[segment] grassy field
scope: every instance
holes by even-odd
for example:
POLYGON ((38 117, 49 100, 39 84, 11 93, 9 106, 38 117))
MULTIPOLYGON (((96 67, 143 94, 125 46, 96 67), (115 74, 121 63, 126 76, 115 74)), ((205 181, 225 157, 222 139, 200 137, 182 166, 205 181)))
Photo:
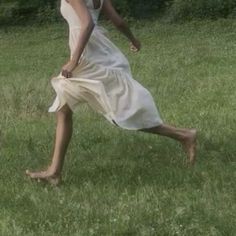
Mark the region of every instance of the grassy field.
POLYGON ((68 236, 88 236, 92 235, 105 236, 175 236, 234 236, 236 231, 235 171, 236 137, 236 21, 226 20, 211 22, 195 22, 179 25, 166 25, 155 22, 134 23, 132 27, 143 43, 143 50, 138 54, 133 54, 128 51, 128 44, 122 36, 109 27, 110 36, 129 58, 135 78, 151 91, 166 122, 179 126, 196 127, 199 131, 198 160, 194 169, 187 169, 183 163, 185 157, 180 147, 174 141, 163 138, 135 132, 121 130, 113 126, 86 106, 81 106, 74 116, 74 133, 65 164, 63 185, 58 188, 32 182, 24 175, 25 169, 38 169, 48 164, 54 138, 55 116, 46 112, 55 96, 50 84, 50 78, 59 73, 61 66, 68 60, 67 31, 66 25, 53 25, 41 27, 18 27, 0 30, 0 169, 0 236, 68 236))

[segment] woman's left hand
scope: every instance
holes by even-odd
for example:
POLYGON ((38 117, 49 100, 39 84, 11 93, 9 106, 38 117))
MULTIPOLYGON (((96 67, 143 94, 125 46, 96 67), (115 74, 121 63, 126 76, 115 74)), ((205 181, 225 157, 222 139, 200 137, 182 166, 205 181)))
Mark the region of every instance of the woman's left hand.
POLYGON ((135 38, 131 43, 130 41, 130 50, 133 52, 139 52, 141 48, 141 44, 139 40, 135 38))
POLYGON ((72 77, 72 73, 74 69, 75 69, 78 64, 79 63, 73 60, 69 60, 62 68, 62 72, 61 72, 63 76, 67 78, 71 78, 72 77))

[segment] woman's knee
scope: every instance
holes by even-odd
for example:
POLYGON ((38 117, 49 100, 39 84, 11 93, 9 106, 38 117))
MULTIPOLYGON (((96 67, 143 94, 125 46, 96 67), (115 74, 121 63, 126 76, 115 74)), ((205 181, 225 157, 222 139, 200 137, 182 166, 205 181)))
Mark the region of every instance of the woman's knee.
POLYGON ((70 108, 66 103, 62 108, 59 108, 61 109, 57 112, 58 116, 63 117, 67 119, 71 119, 73 114, 72 110, 70 108))

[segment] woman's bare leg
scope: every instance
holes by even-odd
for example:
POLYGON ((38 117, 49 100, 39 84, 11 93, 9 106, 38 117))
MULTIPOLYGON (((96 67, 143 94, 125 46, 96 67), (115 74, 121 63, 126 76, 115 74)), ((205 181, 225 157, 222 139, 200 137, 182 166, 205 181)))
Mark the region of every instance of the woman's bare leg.
POLYGON ((52 161, 50 165, 46 170, 37 172, 32 172, 27 170, 26 173, 29 176, 33 179, 41 180, 45 180, 53 184, 58 184, 60 181, 60 177, 64 162, 65 155, 72 135, 73 124, 72 119, 72 112, 68 105, 64 105, 56 114, 57 118, 57 122, 56 135, 53 154, 52 161))
POLYGON ((197 133, 196 129, 188 129, 176 128, 172 126, 166 124, 162 124, 162 125, 152 128, 148 129, 141 130, 141 131, 151 133, 160 135, 168 137, 176 140, 180 142, 182 145, 187 155, 188 164, 194 165, 193 164, 195 163, 196 155, 196 141, 197 133))

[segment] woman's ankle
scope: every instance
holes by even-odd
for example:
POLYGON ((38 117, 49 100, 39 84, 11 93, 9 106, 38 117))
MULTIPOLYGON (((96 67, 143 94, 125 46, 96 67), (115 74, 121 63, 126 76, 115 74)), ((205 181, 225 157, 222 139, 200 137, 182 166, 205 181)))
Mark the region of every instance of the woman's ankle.
POLYGON ((47 172, 50 176, 55 177, 57 177, 61 175, 61 169, 59 168, 57 168, 53 166, 49 166, 47 170, 47 172))

